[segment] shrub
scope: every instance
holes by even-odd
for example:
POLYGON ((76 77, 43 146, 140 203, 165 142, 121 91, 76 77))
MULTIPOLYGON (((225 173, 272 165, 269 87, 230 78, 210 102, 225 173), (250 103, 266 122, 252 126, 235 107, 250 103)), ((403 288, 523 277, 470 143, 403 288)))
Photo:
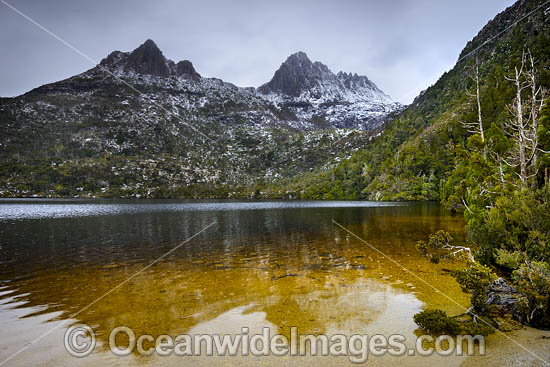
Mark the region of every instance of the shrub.
POLYGON ((460 323, 460 335, 471 335, 473 336, 480 335, 486 336, 495 332, 495 328, 482 321, 476 322, 470 320, 460 323))
POLYGON ((431 310, 426 310, 416 314, 413 317, 414 322, 422 329, 429 333, 440 334, 457 335, 460 331, 460 327, 458 321, 448 316, 445 311, 438 309, 433 309, 431 310))
POLYGON ((543 262, 533 262, 521 266, 518 270, 514 271, 513 277, 515 281, 519 292, 525 296, 520 305, 520 311, 524 319, 533 326, 546 328, 550 327, 550 264, 543 262))
POLYGON ((486 322, 481 321, 477 322, 473 320, 461 321, 460 322, 456 319, 447 315, 445 311, 437 309, 423 311, 414 315, 413 318, 416 324, 422 329, 427 332, 434 334, 459 335, 481 335, 486 336, 494 332, 494 328, 486 322))
POLYGON ((488 267, 473 261, 469 261, 467 267, 454 271, 453 275, 461 286, 463 291, 467 293, 471 292, 471 302, 476 310, 481 311, 485 308, 487 297, 485 290, 490 283, 497 279, 497 276, 493 273, 492 269, 488 267))

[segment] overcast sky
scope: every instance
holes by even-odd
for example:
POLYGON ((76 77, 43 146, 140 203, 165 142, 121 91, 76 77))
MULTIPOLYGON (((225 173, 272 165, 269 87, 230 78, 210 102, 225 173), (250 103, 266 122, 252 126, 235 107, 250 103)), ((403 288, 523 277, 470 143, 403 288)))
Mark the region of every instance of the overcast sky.
MULTIPOLYGON (((306 52, 312 60, 326 63, 333 72, 344 71, 366 75, 394 99, 408 104, 419 92, 435 82, 442 73, 453 66, 462 48, 492 18, 515 1, 509 0, 333 0, 283 0, 273 1, 253 0, 231 1, 227 0, 175 1, 96 0, 92 1, 64 0, 4 0, 12 5, 98 62, 113 50, 130 51, 149 38, 155 41, 166 57, 175 61, 189 59, 203 76, 220 78, 240 86, 258 86, 270 80, 274 72, 290 54, 300 50, 306 52)), ((42 84, 63 79, 86 70, 94 65, 0 2, 0 96, 18 95, 42 84)))

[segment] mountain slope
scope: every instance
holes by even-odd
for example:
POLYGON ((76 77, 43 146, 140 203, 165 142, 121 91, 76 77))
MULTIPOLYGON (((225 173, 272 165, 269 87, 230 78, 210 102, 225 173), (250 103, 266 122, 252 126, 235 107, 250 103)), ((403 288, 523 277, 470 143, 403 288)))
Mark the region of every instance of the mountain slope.
POLYGON ((132 52, 113 52, 92 69, 68 79, 39 87, 19 97, 0 99, 0 196, 52 195, 61 196, 89 195, 167 197, 219 197, 248 195, 251 186, 306 172, 363 145, 370 133, 356 130, 333 129, 330 124, 322 124, 311 118, 298 116, 288 109, 277 105, 253 88, 241 88, 215 78, 203 78, 189 61, 173 62, 165 57, 152 40, 148 40, 132 52))
POLYGON ((301 119, 313 119, 332 127, 347 128, 355 128, 367 130, 377 127, 388 114, 401 108, 399 103, 394 102, 371 81, 365 76, 340 72, 336 75, 325 65, 319 62, 312 62, 305 53, 299 52, 290 56, 275 73, 271 81, 258 88, 259 92, 263 94, 277 105, 289 109, 301 119))
POLYGON ((511 118, 507 106, 515 96, 514 85, 505 78, 513 76, 514 67, 520 63, 523 51, 529 48, 537 63, 539 84, 545 89, 550 89, 550 26, 548 17, 550 5, 541 0, 520 0, 494 18, 464 48, 456 65, 423 93, 397 117, 389 120, 384 125, 384 132, 364 148, 350 155, 346 160, 327 164, 328 169, 320 169, 289 181, 283 181, 269 188, 267 195, 272 197, 291 196, 297 198, 331 198, 392 200, 439 200, 449 177, 453 171, 461 147, 467 147, 470 134, 461 123, 477 120, 477 107, 469 94, 474 91, 474 83, 471 78, 472 68, 477 57, 480 65, 481 105, 486 131, 498 130, 511 118))

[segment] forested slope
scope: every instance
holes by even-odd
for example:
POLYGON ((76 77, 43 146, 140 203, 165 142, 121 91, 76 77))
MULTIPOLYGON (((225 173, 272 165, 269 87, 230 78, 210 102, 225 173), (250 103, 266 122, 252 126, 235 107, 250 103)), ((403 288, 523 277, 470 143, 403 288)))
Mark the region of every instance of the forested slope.
MULTIPOLYGON (((407 200, 441 200, 452 194, 445 191, 445 186, 461 154, 461 148, 467 148, 469 138, 473 135, 468 126, 477 122, 478 115, 476 99, 475 65, 478 64, 481 112, 488 145, 495 144, 502 137, 504 124, 512 117, 509 110, 516 92, 514 82, 507 79, 514 76, 514 68, 521 65, 523 52, 530 52, 535 62, 537 84, 544 89, 550 88, 550 26, 548 18, 550 4, 540 0, 526 0, 518 2, 495 17, 463 49, 455 66, 424 92, 403 112, 387 122, 383 132, 364 147, 345 159, 311 173, 290 179, 269 188, 265 194, 273 197, 344 199, 407 200)), ((508 167, 509 173, 515 169, 508 167)))

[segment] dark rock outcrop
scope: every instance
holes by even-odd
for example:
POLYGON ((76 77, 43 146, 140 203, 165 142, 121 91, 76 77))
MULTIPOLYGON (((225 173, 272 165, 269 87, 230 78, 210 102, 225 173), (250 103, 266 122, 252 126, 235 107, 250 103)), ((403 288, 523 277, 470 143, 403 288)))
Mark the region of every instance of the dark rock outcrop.
POLYGON ((133 70, 137 72, 137 73, 150 75, 166 77, 170 76, 170 70, 167 64, 167 60, 163 55, 161 51, 153 41, 149 39, 143 44, 133 51, 130 54, 126 62, 125 69, 126 71, 133 70))
POLYGON ((270 81, 256 89, 260 93, 266 95, 273 101, 299 118, 307 119, 320 128, 332 127, 345 128, 353 128, 369 130, 379 126, 389 114, 402 108, 400 104, 395 102, 366 77, 355 74, 341 72, 334 74, 327 66, 320 62, 312 62, 304 52, 298 52, 291 55, 283 62, 270 81))
POLYGON ((176 64, 176 72, 177 76, 181 76, 191 78, 199 78, 201 77, 199 73, 195 70, 192 63, 188 60, 184 60, 179 62, 176 64))
POLYGON ((315 86, 317 81, 331 76, 331 72, 326 65, 319 62, 313 63, 304 52, 300 51, 289 56, 286 60, 275 73, 271 81, 258 88, 260 92, 265 94, 270 93, 281 93, 286 95, 295 97, 299 96, 301 92, 315 86))
POLYGON ((101 61, 100 66, 112 70, 122 70, 125 72, 131 71, 143 75, 150 75, 158 77, 181 77, 187 79, 199 80, 201 76, 195 69, 190 60, 184 60, 177 63, 164 57, 162 52, 152 40, 147 40, 140 46, 131 52, 114 51, 101 61))
POLYGON ((361 89, 368 89, 380 94, 384 93, 371 81, 367 77, 356 74, 341 72, 334 74, 327 66, 320 62, 312 62, 305 53, 300 51, 289 56, 286 60, 275 73, 272 79, 267 83, 259 87, 258 91, 263 94, 278 93, 291 97, 299 97, 303 91, 310 91, 314 88, 319 88, 320 91, 333 89, 348 90, 352 92, 361 89))
POLYGON ((486 290, 487 299, 486 304, 498 306, 503 311, 512 315, 516 318, 519 318, 518 307, 521 300, 521 296, 514 287, 510 285, 503 279, 499 278, 489 285, 486 290))

